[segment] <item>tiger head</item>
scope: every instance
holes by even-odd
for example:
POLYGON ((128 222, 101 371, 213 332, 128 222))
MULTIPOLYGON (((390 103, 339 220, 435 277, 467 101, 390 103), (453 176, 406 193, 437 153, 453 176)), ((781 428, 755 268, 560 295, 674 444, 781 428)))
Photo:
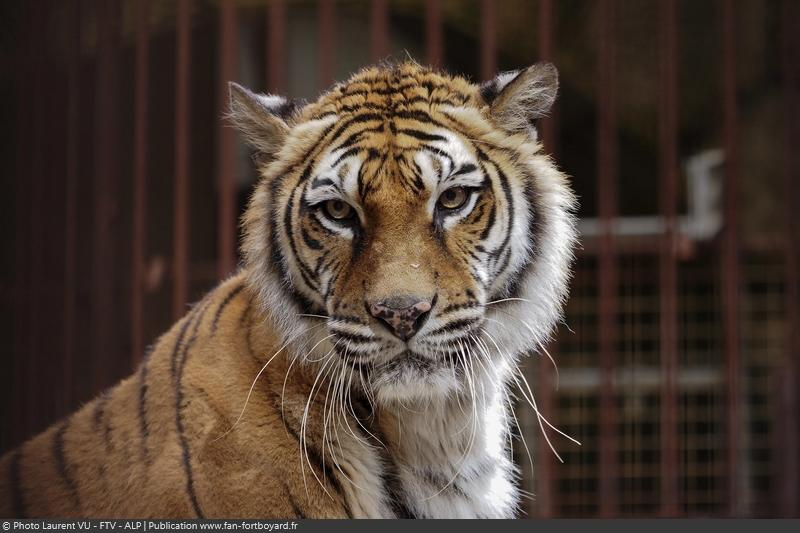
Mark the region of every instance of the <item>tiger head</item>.
POLYGON ((410 63, 366 69, 332 88, 314 103, 304 104, 231 85, 231 119, 258 154, 261 177, 243 220, 243 255, 246 272, 263 305, 286 340, 305 339, 305 361, 350 373, 352 386, 368 387, 379 401, 444 398, 465 389, 476 374, 502 379, 519 354, 542 348, 562 310, 567 291, 575 234, 573 215, 575 201, 566 179, 537 143, 535 121, 549 111, 557 91, 557 71, 551 64, 538 64, 523 70, 504 73, 481 86, 410 63))

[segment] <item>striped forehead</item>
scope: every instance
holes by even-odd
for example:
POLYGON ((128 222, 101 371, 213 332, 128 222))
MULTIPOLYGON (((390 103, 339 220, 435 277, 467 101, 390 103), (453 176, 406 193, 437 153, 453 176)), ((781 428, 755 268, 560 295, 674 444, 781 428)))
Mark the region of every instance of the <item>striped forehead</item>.
POLYGON ((484 178, 479 174, 477 159, 472 148, 459 134, 444 128, 422 130, 409 128, 395 128, 391 136, 364 135, 361 147, 332 148, 325 152, 314 169, 306 197, 309 202, 314 203, 334 198, 347 199, 355 203, 363 202, 368 194, 389 189, 390 191, 404 188, 414 195, 425 197, 453 186, 478 186, 484 178), (374 142, 376 137, 380 138, 380 142, 374 142))

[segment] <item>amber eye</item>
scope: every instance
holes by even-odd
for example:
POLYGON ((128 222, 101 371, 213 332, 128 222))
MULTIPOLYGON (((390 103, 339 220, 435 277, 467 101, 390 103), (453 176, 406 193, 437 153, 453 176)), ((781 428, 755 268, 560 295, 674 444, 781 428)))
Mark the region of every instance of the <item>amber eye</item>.
POLYGON ((324 210, 329 217, 335 220, 344 220, 350 218, 354 212, 352 207, 347 203, 341 200, 329 200, 324 203, 324 210))
POLYGON ((467 199, 467 192, 464 187, 453 187, 443 192, 438 199, 438 205, 443 208, 448 209, 455 209, 461 207, 467 199))

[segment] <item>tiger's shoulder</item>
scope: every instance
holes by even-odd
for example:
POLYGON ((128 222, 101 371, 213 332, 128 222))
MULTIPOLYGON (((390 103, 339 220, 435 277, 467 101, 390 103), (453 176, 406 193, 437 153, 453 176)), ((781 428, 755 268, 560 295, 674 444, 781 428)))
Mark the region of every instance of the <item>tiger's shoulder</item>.
POLYGON ((291 362, 280 353, 280 341, 240 273, 214 288, 155 343, 135 373, 67 417, 0 458, 0 516, 15 517, 69 516, 182 517, 245 516, 299 517, 304 516, 334 517, 344 515, 342 502, 327 497, 321 486, 304 487, 298 450, 300 400, 305 398, 305 374, 296 371, 283 383, 291 362), (271 358, 270 366, 254 386, 254 379, 271 358))

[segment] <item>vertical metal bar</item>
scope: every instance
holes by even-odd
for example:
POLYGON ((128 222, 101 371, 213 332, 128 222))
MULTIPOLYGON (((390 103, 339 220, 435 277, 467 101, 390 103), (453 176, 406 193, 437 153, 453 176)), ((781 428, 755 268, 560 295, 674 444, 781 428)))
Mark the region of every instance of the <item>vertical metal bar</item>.
POLYGON ((798 380, 800 349, 800 226, 797 220, 797 214, 800 209, 800 166, 796 149, 800 141, 800 129, 797 124, 800 119, 800 49, 796 26, 800 11, 795 0, 782 0, 782 65, 784 112, 784 174, 786 230, 786 327, 784 360, 780 372, 780 382, 777 432, 778 454, 776 462, 779 516, 796 518, 800 513, 800 460, 799 456, 800 440, 797 414, 798 380))
POLYGON ((30 229, 27 223, 30 200, 31 178, 30 174, 31 130, 30 117, 32 96, 31 91, 32 77, 31 73, 34 57, 33 42, 36 34, 34 22, 33 10, 29 9, 25 14, 25 34, 21 42, 21 48, 17 65, 17 77, 16 122, 17 126, 16 155, 15 203, 15 296, 14 305, 16 312, 14 318, 14 382, 19 385, 14 388, 12 399, 12 442, 16 444, 29 436, 31 406, 27 401, 28 387, 19 386, 27 383, 27 369, 31 365, 30 356, 27 351, 27 339, 30 299, 29 288, 31 284, 29 251, 30 229))
MULTIPOLYGON (((28 395, 26 399, 28 412, 34 429, 39 430, 43 424, 43 408, 42 396, 34 385, 39 382, 42 371, 42 303, 44 276, 44 262, 42 252, 43 242, 43 217, 45 213, 42 207, 44 197, 43 182, 45 178, 44 161, 46 129, 45 122, 44 106, 41 102, 45 95, 45 73, 47 69, 46 49, 42 39, 35 39, 33 46, 34 60, 31 91, 34 104, 27 119, 32 122, 29 156, 31 160, 29 164, 29 204, 27 225, 29 229, 29 262, 26 266, 30 271, 28 319, 27 374, 28 395)), ((47 14, 51 6, 39 1, 33 8, 35 33, 44 32, 47 27, 47 14)))
MULTIPOLYGON (((218 274, 221 279, 225 277, 235 268, 236 210, 236 190, 235 186, 236 166, 236 148, 234 130, 219 122, 218 171, 218 274)), ((225 114, 228 104, 228 82, 237 78, 237 22, 236 5, 234 0, 223 0, 220 6, 220 59, 219 115, 225 114)))
MULTIPOLYGON (((538 518, 552 518, 555 514, 557 492, 554 486, 554 467, 555 458, 549 447, 540 441, 537 449, 538 461, 535 479, 538 518)), ((554 405, 554 397, 553 393, 554 385, 552 377, 554 370, 549 358, 543 354, 539 354, 538 359, 538 379, 537 379, 539 402, 538 406, 544 416, 553 421, 554 405)), ((556 358, 558 347, 556 343, 548 347, 550 357, 556 358)))
POLYGON ((79 150, 78 140, 79 136, 80 71, 81 37, 81 3, 74 3, 70 27, 68 31, 71 35, 69 47, 68 94, 65 187, 64 252, 64 262, 63 355, 61 372, 63 377, 61 403, 66 408, 71 408, 72 400, 72 375, 75 334, 77 251, 77 197, 79 150))
POLYGON ((117 173, 115 166, 117 161, 118 99, 119 68, 117 58, 117 49, 119 37, 119 14, 120 4, 116 2, 101 2, 98 16, 99 48, 96 87, 95 156, 93 242, 93 276, 92 299, 94 340, 91 388, 96 392, 110 383, 112 370, 118 362, 114 339, 116 331, 113 291, 115 282, 114 254, 118 225, 115 220, 118 208, 116 192, 117 173))
POLYGON ((143 284, 145 255, 147 247, 146 240, 147 188, 147 169, 148 153, 147 149, 148 115, 149 53, 149 28, 150 0, 140 0, 137 4, 135 59, 134 128, 134 166, 133 211, 132 219, 133 235, 131 294, 131 366, 136 366, 142 357, 144 350, 143 311, 144 289, 143 284))
POLYGON ((599 305, 598 334, 601 380, 600 397, 599 462, 599 474, 600 516, 609 517, 616 515, 618 505, 617 484, 618 469, 616 451, 616 424, 613 377, 616 343, 618 270, 616 250, 612 232, 612 225, 617 213, 617 135, 615 81, 615 0, 602 0, 599 4, 598 89, 598 204, 599 217, 605 232, 601 238, 598 260, 599 268, 599 285, 598 289, 599 305))
POLYGON ((188 296, 188 254, 189 240, 188 227, 189 205, 189 159, 190 143, 189 90, 191 51, 191 0, 178 0, 177 23, 175 117, 175 166, 174 189, 173 252, 173 288, 172 301, 173 315, 176 319, 184 314, 188 296))
POLYGON ((371 59, 374 63, 385 57, 389 50, 390 36, 389 11, 389 4, 388 0, 371 0, 370 23, 370 53, 371 59))
MULTIPOLYGON (((546 446, 539 446, 540 458, 538 466, 537 489, 538 516, 542 518, 550 518, 554 516, 556 492, 554 488, 554 459, 546 446)), ((539 42, 539 60, 544 61, 551 61, 553 54, 553 0, 541 0, 539 7, 539 22, 538 26, 539 42)), ((539 361, 538 376, 539 393, 542 412, 548 417, 552 416, 554 403, 553 398, 553 385, 550 373, 553 371, 548 358, 540 356, 539 361)), ((543 142, 551 154, 555 152, 555 143, 552 119, 546 119, 539 122, 538 127, 542 133, 543 142)), ((557 344, 550 347, 551 356, 556 357, 557 344)))
POLYGON ((489 80, 495 76, 497 70, 496 49, 496 13, 497 7, 492 0, 481 0, 480 7, 480 74, 482 80, 489 80))
POLYGON ((318 61, 317 80, 319 89, 326 89, 333 83, 333 62, 335 41, 334 32, 334 27, 335 11, 334 0, 318 0, 318 23, 317 34, 318 40, 317 55, 318 61))
MULTIPOLYGON (((539 9, 539 55, 541 61, 552 61, 554 56, 553 46, 554 40, 554 30, 555 24, 553 0, 540 0, 539 9)), ((555 109, 552 109, 549 117, 541 119, 538 126, 545 149, 550 153, 555 153, 555 109)))
POLYGON ((739 320, 740 299, 739 295, 740 277, 739 257, 740 251, 738 213, 738 163, 737 150, 738 124, 736 94, 736 47, 735 8, 733 0, 722 0, 723 41, 722 46, 723 57, 722 88, 723 121, 725 156, 725 176, 724 207, 725 225, 721 246, 723 324, 725 339, 727 396, 726 401, 727 447, 726 465, 728 476, 727 493, 730 513, 733 517, 741 514, 739 452, 740 423, 739 388, 740 355, 739 320))
POLYGON ((444 56, 444 44, 442 23, 441 0, 426 0, 425 7, 425 34, 426 60, 427 64, 433 67, 439 67, 443 64, 444 56))
POLYGON ((661 246, 659 275, 660 287, 660 361, 662 378, 661 389, 661 422, 660 426, 661 442, 661 516, 675 516, 677 512, 678 493, 677 456, 677 400, 676 379, 677 357, 677 249, 676 244, 677 158, 677 78, 676 55, 677 41, 675 0, 661 0, 659 22, 660 40, 659 142, 661 214, 664 218, 666 230, 663 236, 661 246))
POLYGON ((273 93, 280 94, 285 90, 285 70, 286 8, 284 0, 271 0, 268 5, 267 12, 267 26, 268 30, 266 55, 267 59, 267 90, 273 93))

